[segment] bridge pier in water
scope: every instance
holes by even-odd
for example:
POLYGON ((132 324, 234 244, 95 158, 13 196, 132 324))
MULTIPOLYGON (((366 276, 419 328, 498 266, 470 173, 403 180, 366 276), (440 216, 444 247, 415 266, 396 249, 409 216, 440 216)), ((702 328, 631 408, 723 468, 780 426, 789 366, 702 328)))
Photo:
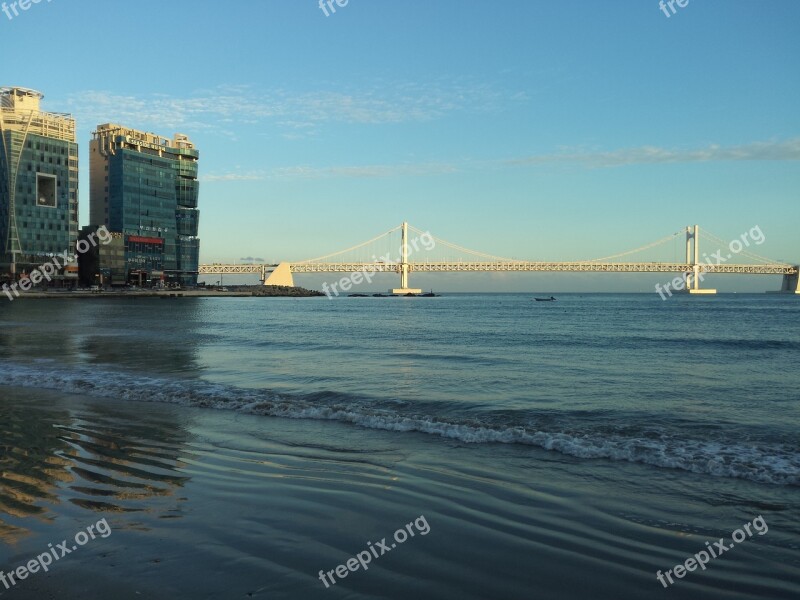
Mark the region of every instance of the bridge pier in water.
POLYGON ((699 226, 695 225, 694 227, 688 226, 686 232, 686 264, 692 266, 692 271, 685 273, 686 290, 689 294, 708 295, 712 295, 717 293, 717 289, 703 289, 698 286, 702 278, 701 271, 701 266, 699 260, 699 226))
POLYGON ((796 272, 792 274, 784 274, 782 284, 781 290, 773 292, 769 292, 767 293, 782 294, 800 294, 800 264, 796 268, 796 272))

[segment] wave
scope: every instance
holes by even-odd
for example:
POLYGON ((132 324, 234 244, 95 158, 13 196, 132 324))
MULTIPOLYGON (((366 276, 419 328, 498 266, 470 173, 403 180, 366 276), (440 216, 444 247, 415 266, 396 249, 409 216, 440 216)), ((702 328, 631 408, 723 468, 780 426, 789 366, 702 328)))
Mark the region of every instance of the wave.
POLYGON ((714 476, 744 479, 763 484, 800 486, 800 448, 793 444, 713 439, 696 439, 647 426, 628 425, 620 429, 593 429, 586 415, 575 415, 568 428, 554 422, 538 424, 507 414, 487 425, 487 419, 472 415, 468 418, 449 414, 445 417, 418 413, 424 405, 409 402, 383 401, 335 392, 319 392, 307 395, 296 395, 242 388, 192 379, 147 377, 131 374, 78 367, 67 369, 57 364, 38 361, 34 367, 0 361, 3 377, 1 384, 13 387, 52 389, 67 393, 144 402, 160 402, 193 407, 236 411, 261 416, 339 421, 367 428, 403 432, 417 432, 474 444, 517 444, 533 446, 583 459, 604 459, 632 462, 714 476))
POLYGON ((657 337, 632 335, 624 337, 597 336, 593 339, 580 339, 581 345, 585 347, 611 348, 618 349, 636 349, 644 347, 673 347, 677 346, 687 349, 718 349, 744 351, 769 351, 773 350, 786 351, 800 351, 800 342, 792 340, 778 339, 711 338, 657 337))

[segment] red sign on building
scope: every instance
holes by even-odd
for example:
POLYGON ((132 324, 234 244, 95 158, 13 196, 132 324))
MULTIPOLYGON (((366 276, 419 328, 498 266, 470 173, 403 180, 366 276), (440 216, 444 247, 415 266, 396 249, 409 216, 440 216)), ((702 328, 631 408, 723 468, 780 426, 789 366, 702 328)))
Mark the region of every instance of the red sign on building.
POLYGON ((152 244, 163 244, 164 240, 161 238, 146 237, 138 236, 128 236, 128 241, 130 242, 152 244))

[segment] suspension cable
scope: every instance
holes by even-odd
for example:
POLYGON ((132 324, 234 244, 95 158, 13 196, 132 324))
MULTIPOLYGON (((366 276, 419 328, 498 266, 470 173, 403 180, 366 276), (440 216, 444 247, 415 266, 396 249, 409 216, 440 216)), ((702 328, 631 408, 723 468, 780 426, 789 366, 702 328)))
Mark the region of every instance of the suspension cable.
POLYGON ((329 258, 353 251, 372 243, 400 229, 402 226, 398 226, 367 241, 349 248, 323 256, 302 261, 296 262, 293 264, 303 264, 313 262, 319 262, 329 258))
MULTIPOLYGON (((459 252, 489 260, 510 263, 521 263, 530 261, 497 256, 469 249, 432 235, 430 232, 421 230, 409 224, 409 230, 420 235, 427 235, 440 244, 459 252)), ((597 262, 606 261, 637 253, 666 243, 685 233, 685 228, 656 241, 628 251, 604 257, 576 262, 597 262)), ((381 239, 401 229, 403 226, 397 226, 369 240, 346 249, 323 256, 297 262, 294 264, 302 264, 321 261, 360 249, 381 239)), ((738 253, 766 264, 788 265, 787 264, 743 250, 738 253)), ((703 228, 702 235, 727 247, 728 243, 703 228)))
POLYGON ((613 255, 595 259, 592 259, 585 262, 598 262, 620 257, 646 250, 659 245, 670 241, 685 232, 685 230, 681 230, 645 246, 628 251, 613 255))
MULTIPOLYGON (((784 265, 789 266, 788 263, 785 263, 761 256, 743 249, 737 253, 749 258, 768 264, 784 265)), ((730 242, 726 242, 705 229, 701 229, 701 235, 705 236, 714 241, 720 244, 724 247, 730 247, 730 242)))
POLYGON ((410 230, 421 235, 428 235, 437 242, 443 245, 464 253, 483 258, 490 259, 497 261, 517 263, 515 262, 529 262, 504 257, 500 257, 468 249, 434 236, 428 232, 420 230, 417 228, 409 225, 410 230))

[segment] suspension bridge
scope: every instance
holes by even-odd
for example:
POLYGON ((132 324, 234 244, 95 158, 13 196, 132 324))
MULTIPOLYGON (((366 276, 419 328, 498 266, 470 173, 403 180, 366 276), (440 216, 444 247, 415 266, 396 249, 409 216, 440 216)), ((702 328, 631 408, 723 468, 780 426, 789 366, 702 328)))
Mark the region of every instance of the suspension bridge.
POLYGON ((582 272, 605 273, 671 273, 679 275, 673 282, 673 290, 687 291, 692 294, 714 294, 717 290, 699 287, 706 274, 779 275, 783 277, 781 289, 775 292, 800 294, 798 278, 800 266, 783 263, 759 256, 747 250, 756 240, 749 240, 745 235, 728 242, 703 230, 703 238, 719 245, 717 251, 701 258, 700 249, 701 234, 699 226, 691 226, 651 243, 629 251, 592 260, 563 262, 519 260, 495 256, 468 249, 436 237, 405 223, 358 245, 321 257, 295 262, 199 265, 199 275, 240 275, 257 274, 264 285, 294 286, 293 274, 324 273, 394 273, 400 275, 400 287, 391 289, 391 293, 401 295, 422 293, 420 289, 409 287, 410 273, 501 272, 582 272), (621 259, 675 242, 685 234, 685 261, 663 261, 633 262, 621 259), (458 258, 430 259, 416 259, 420 253, 430 252, 435 248, 457 253, 458 258), (374 250, 383 241, 395 239, 400 232, 400 245, 384 255, 374 250), (750 264, 732 263, 731 259, 756 261, 750 264))

